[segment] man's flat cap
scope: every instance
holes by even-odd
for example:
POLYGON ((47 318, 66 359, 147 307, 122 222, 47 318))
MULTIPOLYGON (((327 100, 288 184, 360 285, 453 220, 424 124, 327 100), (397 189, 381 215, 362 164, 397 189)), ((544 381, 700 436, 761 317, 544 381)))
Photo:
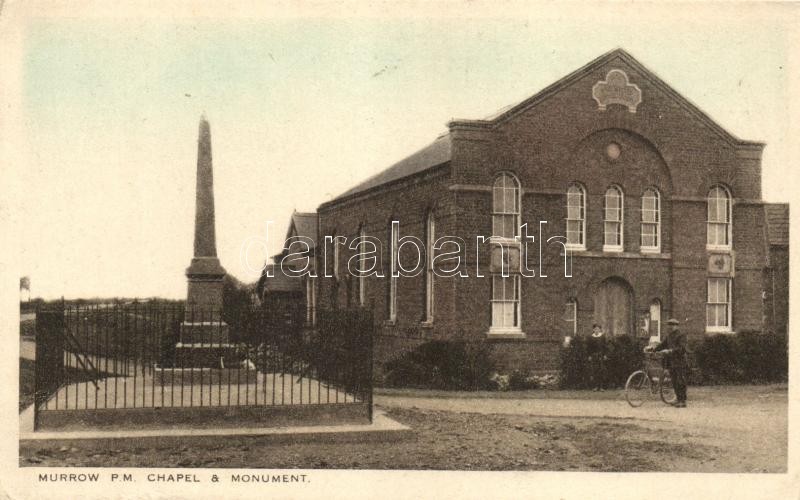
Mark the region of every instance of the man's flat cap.
POLYGON ((669 318, 671 319, 668 319, 667 324, 672 325, 679 325, 680 323, 677 319, 673 318, 669 318))

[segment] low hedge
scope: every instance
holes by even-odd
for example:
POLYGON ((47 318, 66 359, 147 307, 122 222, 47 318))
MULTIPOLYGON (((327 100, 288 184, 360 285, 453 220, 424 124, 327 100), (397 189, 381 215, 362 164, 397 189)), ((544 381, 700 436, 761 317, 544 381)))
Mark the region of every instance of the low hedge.
MULTIPOLYGON (((689 343, 690 382, 695 384, 762 383, 787 381, 788 372, 788 351, 784 338, 771 334, 762 334, 758 332, 742 332, 734 335, 724 334, 705 336, 689 343)), ((624 336, 608 339, 607 384, 611 387, 623 387, 629 374, 641 367, 643 358, 642 350, 647 341, 624 336)), ((586 337, 575 337, 568 346, 562 348, 560 363, 560 384, 561 388, 578 389, 589 388, 591 381, 591 364, 588 358, 586 337)))
POLYGON ((788 376, 788 352, 785 338, 771 334, 762 334, 758 332, 742 332, 734 335, 720 334, 706 337, 690 345, 691 358, 699 376, 698 382, 714 384, 735 383, 761 383, 786 381, 788 376))
MULTIPOLYGON (((448 390, 524 390, 542 386, 543 382, 516 370, 501 377, 496 373, 496 367, 491 354, 491 346, 481 342, 445 341, 428 341, 384 365, 383 385, 390 387, 403 387, 448 390)), ((753 332, 742 332, 737 334, 706 336, 690 342, 689 351, 692 384, 761 383, 786 381, 788 374, 788 353, 785 339, 776 335, 753 332)), ((606 383, 608 387, 623 387, 629 374, 643 366, 643 349, 648 340, 624 336, 607 339, 606 383)), ((561 349, 558 382, 560 389, 585 389, 591 387, 591 366, 587 351, 588 337, 577 337, 561 349)))
POLYGON ((491 357, 490 347, 484 343, 470 343, 459 341, 442 341, 436 340, 424 343, 384 365, 384 385, 388 387, 403 387, 450 390, 485 390, 497 388, 490 378, 494 371, 494 364, 491 357))
MULTIPOLYGON (((643 362, 643 351, 646 341, 626 336, 609 338, 607 342, 608 352, 608 359, 605 364, 606 370, 606 383, 608 387, 623 387, 629 374, 641 367, 643 362)), ((587 349, 588 337, 580 336, 572 339, 569 345, 561 348, 560 365, 560 387, 566 389, 584 389, 590 387, 592 366, 589 360, 587 349)))

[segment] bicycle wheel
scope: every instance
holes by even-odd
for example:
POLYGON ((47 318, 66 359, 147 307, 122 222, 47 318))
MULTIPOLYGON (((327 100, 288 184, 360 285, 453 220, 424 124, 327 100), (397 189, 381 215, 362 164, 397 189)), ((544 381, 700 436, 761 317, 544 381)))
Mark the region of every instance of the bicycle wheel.
POLYGON ((640 407, 650 395, 650 380, 644 371, 640 370, 631 374, 628 379, 625 386, 625 396, 628 403, 633 407, 640 407))
POLYGON ((675 393, 671 378, 670 372, 665 368, 659 380, 659 388, 660 396, 663 402, 670 405, 674 405, 677 401, 677 397, 675 393))

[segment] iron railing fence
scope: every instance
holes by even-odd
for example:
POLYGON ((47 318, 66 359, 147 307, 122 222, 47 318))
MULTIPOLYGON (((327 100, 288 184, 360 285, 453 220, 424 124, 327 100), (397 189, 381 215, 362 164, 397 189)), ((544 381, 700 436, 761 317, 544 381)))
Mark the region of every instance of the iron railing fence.
POLYGON ((372 403, 372 349, 373 323, 370 311, 345 309, 332 311, 318 310, 317 328, 308 328, 303 317, 252 307, 224 311, 178 304, 134 303, 127 304, 67 305, 60 311, 42 311, 42 328, 37 327, 37 356, 44 364, 37 367, 37 411, 216 406, 322 405, 320 404, 372 403))

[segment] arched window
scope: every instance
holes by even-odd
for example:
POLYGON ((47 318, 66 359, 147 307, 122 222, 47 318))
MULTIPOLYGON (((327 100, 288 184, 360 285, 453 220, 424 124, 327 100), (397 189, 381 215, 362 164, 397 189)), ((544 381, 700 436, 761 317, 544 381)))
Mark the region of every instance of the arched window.
MULTIPOLYGON (((492 228, 492 237, 495 248, 505 245, 519 250, 519 242, 513 239, 520 233, 521 192, 519 181, 511 173, 501 173, 496 176, 493 187, 492 228)), ((511 274, 492 273, 491 316, 492 320, 490 333, 515 334, 520 333, 520 298, 521 280, 517 270, 512 270, 511 274)))
POLYGON ((306 286, 306 322, 311 325, 316 324, 316 278, 312 276, 307 276, 305 280, 306 286))
POLYGON ((577 184, 573 184, 568 187, 567 193, 566 242, 567 248, 572 248, 581 249, 585 248, 586 218, 586 197, 584 188, 577 184))
POLYGON ((623 191, 617 186, 612 186, 607 189, 604 198, 604 251, 623 251, 623 191))
POLYGON ((563 315, 564 323, 564 335, 566 338, 575 337, 577 334, 577 300, 574 298, 570 298, 565 302, 564 317, 563 315))
POLYGON ((496 238, 511 239, 519 235, 520 227, 520 186, 518 180, 512 175, 508 173, 501 173, 496 178, 493 187, 493 208, 492 213, 493 231, 492 236, 496 238))
POLYGON ((332 239, 333 249, 332 265, 333 271, 333 277, 337 282, 340 278, 339 266, 340 264, 339 239, 334 230, 332 239))
POLYGON ((731 248, 731 235, 732 229, 731 218, 731 196, 728 190, 722 186, 715 186, 709 191, 708 198, 707 247, 717 249, 727 249, 731 248))
POLYGON ((397 280, 398 242, 399 222, 391 219, 389 228, 390 262, 390 275, 388 280, 389 284, 388 297, 388 321, 395 322, 397 318, 397 280))
POLYGON ((661 243, 660 232, 660 196, 658 191, 652 188, 649 188, 645 190, 641 200, 641 235, 640 248, 642 252, 659 252, 661 243))
POLYGON ((432 323, 434 315, 434 276, 433 263, 434 253, 435 229, 435 220, 432 212, 429 212, 426 220, 426 239, 425 243, 426 251, 426 280, 425 297, 426 299, 425 322, 432 323))
POLYGON ((359 300, 359 305, 363 307, 366 302, 366 278, 364 270, 366 266, 366 232, 362 223, 359 230, 359 271, 358 278, 359 300))

